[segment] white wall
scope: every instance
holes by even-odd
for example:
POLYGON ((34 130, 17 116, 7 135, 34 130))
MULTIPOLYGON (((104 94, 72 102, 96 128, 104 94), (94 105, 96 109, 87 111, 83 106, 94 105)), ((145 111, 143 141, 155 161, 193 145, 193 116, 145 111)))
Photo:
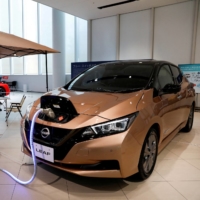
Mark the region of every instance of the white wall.
POLYGON ((195 1, 191 1, 172 5, 158 8, 156 8, 155 13, 155 19, 154 50, 154 59, 162 59, 170 61, 176 64, 181 64, 190 63, 191 57, 192 45, 193 25, 194 13, 194 9, 195 1))
MULTIPOLYGON (((27 86, 27 91, 42 92, 46 92, 46 76, 44 75, 9 75, 8 78, 9 76, 8 80, 4 80, 9 82, 13 81, 17 81, 17 90, 22 91, 24 90, 23 85, 26 84, 27 86)), ((49 90, 55 89, 52 86, 52 75, 49 75, 48 78, 48 86, 49 90)), ((65 83, 69 82, 71 79, 71 75, 65 75, 65 83)))
MULTIPOLYGON (((9 75, 8 78, 9 76, 8 80, 4 80, 9 82, 13 81, 17 81, 17 90, 22 91, 23 91, 23 86, 25 83, 27 87, 27 91, 44 92, 46 91, 46 76, 44 75, 9 75)), ((48 82, 49 88, 52 88, 52 75, 48 76, 48 82)))
MULTIPOLYGON (((191 62, 194 15, 195 9, 195 0, 193 0, 166 6, 155 8, 155 12, 153 10, 147 10, 136 12, 120 15, 120 20, 118 21, 116 16, 96 20, 92 20, 92 27, 91 31, 92 39, 92 44, 91 48, 92 60, 112 60, 117 59, 116 52, 119 51, 119 59, 133 59, 150 58, 170 61, 178 65, 191 62), (120 27, 119 40, 117 40, 119 34, 115 31, 120 27)), ((200 63, 200 13, 199 15, 199 21, 197 37, 198 37, 196 51, 196 62, 200 63)))
POLYGON ((199 5, 198 20, 197 36, 196 45, 195 59, 195 63, 196 63, 200 64, 200 5, 199 5))
POLYGON ((151 14, 151 10, 145 10, 143 11, 131 13, 120 15, 120 58, 121 60, 126 59, 150 59, 152 54, 151 52, 152 48, 152 43, 151 14))
POLYGON ((116 16, 112 16, 114 17, 102 18, 103 19, 92 20, 92 28, 91 26, 92 32, 92 38, 91 45, 92 49, 91 56, 91 60, 93 61, 112 60, 116 60, 117 58, 117 50, 118 30, 118 17, 116 16))

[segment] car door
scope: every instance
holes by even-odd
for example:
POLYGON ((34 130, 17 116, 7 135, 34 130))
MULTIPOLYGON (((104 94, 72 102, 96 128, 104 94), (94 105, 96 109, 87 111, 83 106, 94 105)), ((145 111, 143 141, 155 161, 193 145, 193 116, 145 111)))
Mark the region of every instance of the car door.
POLYGON ((172 93, 168 94, 162 92, 164 87, 168 84, 175 84, 175 81, 169 64, 163 64, 160 68, 158 72, 156 83, 156 88, 158 91, 158 95, 160 96, 159 109, 160 110, 159 114, 161 118, 162 124, 163 139, 164 138, 168 135, 177 127, 179 123, 179 119, 177 118, 178 112, 176 108, 178 99, 177 100, 177 95, 176 93, 172 93))

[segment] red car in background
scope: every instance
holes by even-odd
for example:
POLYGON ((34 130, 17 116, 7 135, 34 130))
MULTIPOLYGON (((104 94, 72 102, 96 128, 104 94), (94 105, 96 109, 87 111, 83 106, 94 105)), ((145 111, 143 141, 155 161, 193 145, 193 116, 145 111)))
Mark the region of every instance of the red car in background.
POLYGON ((8 84, 1 82, 0 83, 0 97, 2 97, 6 96, 10 94, 10 89, 8 85, 8 84))

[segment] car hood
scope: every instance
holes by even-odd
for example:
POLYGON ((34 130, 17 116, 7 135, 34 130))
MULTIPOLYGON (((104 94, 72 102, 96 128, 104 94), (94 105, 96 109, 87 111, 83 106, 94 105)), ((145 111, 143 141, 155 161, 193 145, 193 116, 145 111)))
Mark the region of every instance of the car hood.
POLYGON ((137 111, 137 105, 143 93, 143 90, 137 91, 138 92, 124 93, 116 93, 94 92, 88 92, 72 91, 68 91, 63 88, 59 88, 57 89, 52 91, 45 94, 43 95, 49 95, 65 97, 65 98, 69 99, 74 106, 77 112, 77 113, 81 114, 90 115, 94 115, 102 117, 108 119, 119 118, 117 117, 125 116, 134 112, 137 111))

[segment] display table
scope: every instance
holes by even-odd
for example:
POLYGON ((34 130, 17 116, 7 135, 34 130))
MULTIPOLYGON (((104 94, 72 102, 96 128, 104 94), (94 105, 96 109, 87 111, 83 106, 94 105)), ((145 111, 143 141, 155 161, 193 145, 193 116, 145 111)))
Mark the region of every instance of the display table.
POLYGON ((7 109, 8 111, 7 106, 7 100, 9 100, 11 98, 7 96, 5 97, 0 97, 0 101, 4 101, 5 103, 5 109, 4 109, 6 112, 6 121, 8 127, 8 123, 7 116, 8 112, 7 109))

